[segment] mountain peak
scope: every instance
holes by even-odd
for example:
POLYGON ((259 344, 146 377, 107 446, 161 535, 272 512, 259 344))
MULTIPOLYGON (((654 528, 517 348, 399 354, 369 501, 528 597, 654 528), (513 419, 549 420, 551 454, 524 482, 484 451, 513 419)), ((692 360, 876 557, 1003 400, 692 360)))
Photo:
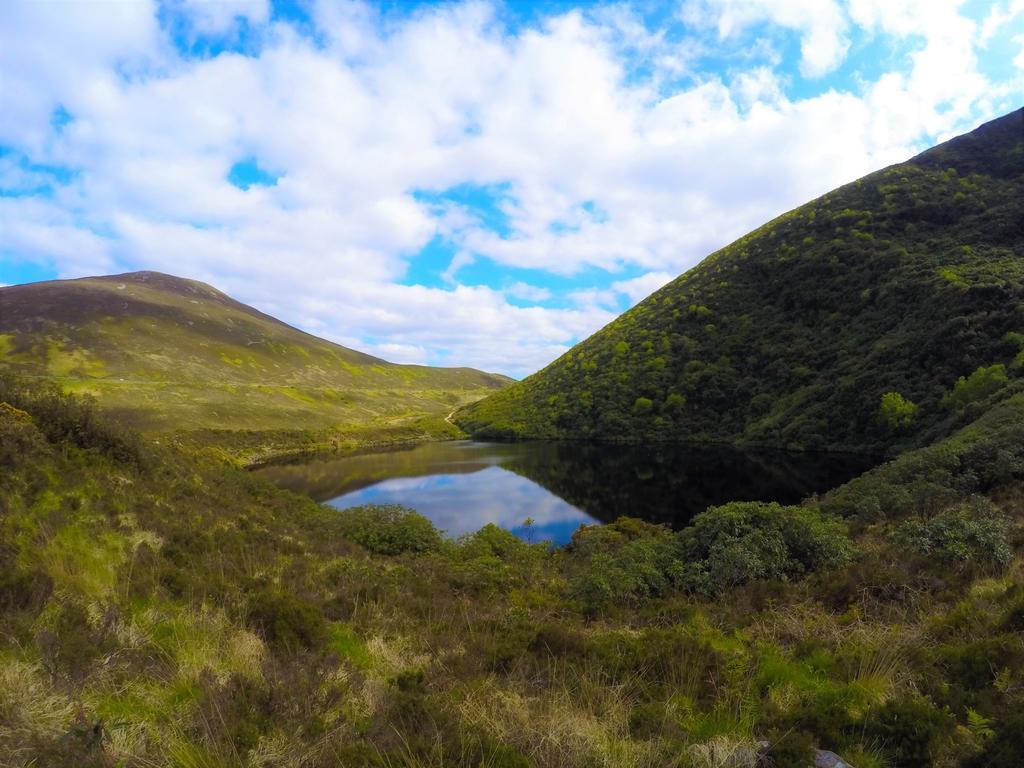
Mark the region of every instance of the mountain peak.
POLYGON ((997 178, 1013 178, 1024 173, 1024 107, 983 124, 972 131, 956 137, 925 151, 914 158, 910 162, 921 167, 936 169, 955 168, 959 174, 981 173, 997 178))
POLYGON ((168 291, 183 294, 191 294, 202 293, 211 296, 228 298, 225 294, 207 283, 200 281, 151 270, 136 271, 110 275, 82 278, 84 280, 115 284, 121 283, 141 285, 159 290, 168 291))
POLYGON ((445 416, 471 392, 481 393, 508 384, 507 378, 474 370, 397 365, 308 334, 238 301, 204 283, 149 270, 106 276, 25 284, 3 288, 0 318, 0 370, 56 378, 77 391, 86 391, 146 424, 178 429, 200 426, 240 429, 318 429, 379 416, 394 420, 416 409, 445 416))

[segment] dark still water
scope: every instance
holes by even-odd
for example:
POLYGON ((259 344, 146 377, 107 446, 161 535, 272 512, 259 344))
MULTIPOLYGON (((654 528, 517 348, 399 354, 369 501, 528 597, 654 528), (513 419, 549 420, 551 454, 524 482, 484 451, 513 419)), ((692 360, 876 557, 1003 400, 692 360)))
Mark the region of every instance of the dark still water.
POLYGON ((303 463, 267 466, 256 473, 284 488, 303 493, 339 509, 368 504, 400 504, 417 510, 453 537, 493 523, 535 541, 566 542, 581 523, 611 522, 623 514, 679 528, 709 506, 733 500, 760 500, 793 503, 836 486, 867 470, 875 463, 868 457, 770 451, 751 452, 715 447, 649 446, 543 442, 495 443, 460 441, 424 444, 376 453, 312 459, 303 463), (534 521, 528 532, 523 523, 528 517, 534 521))

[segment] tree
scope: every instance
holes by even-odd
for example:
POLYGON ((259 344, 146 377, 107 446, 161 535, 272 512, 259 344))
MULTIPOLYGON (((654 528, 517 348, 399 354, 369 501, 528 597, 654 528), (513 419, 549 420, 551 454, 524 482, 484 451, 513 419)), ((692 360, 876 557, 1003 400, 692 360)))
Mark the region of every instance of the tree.
POLYGON ((947 394, 945 400, 946 404, 955 409, 960 409, 973 402, 987 398, 1002 387, 1008 380, 1005 365, 1001 364, 995 364, 987 367, 982 366, 977 369, 968 377, 960 377, 951 392, 947 394))
POLYGON ((653 406, 653 402, 651 399, 644 397, 639 397, 635 399, 634 407, 635 411, 640 414, 646 414, 652 411, 653 406))
POLYGON ((905 429, 914 421, 919 407, 896 391, 885 392, 881 397, 879 412, 879 417, 884 426, 892 432, 897 432, 905 429))

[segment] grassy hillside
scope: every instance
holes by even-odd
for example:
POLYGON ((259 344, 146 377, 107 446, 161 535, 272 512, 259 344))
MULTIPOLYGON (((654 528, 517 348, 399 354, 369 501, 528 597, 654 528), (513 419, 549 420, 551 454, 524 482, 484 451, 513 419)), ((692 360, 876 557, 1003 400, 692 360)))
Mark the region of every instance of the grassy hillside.
POLYGON ((256 430, 335 430, 375 428, 385 434, 426 415, 446 416, 453 408, 508 384, 509 378, 464 368, 449 369, 393 364, 301 332, 232 299, 206 284, 151 272, 0 287, 0 369, 59 381, 66 390, 94 395, 105 409, 146 430, 205 429, 256 430))
POLYGON ((923 153, 908 162, 879 171, 785 214, 711 256, 535 375, 457 413, 456 422, 479 435, 532 438, 670 439, 759 443, 783 447, 879 450, 895 445, 929 442, 963 421, 962 410, 995 395, 1024 363, 1024 113, 1022 109, 923 153))
POLYGON ((528 544, 491 525, 458 541, 444 540, 425 519, 405 510, 367 508, 338 512, 277 489, 203 451, 193 452, 139 438, 52 386, 0 378, 0 765, 4 768, 270 768, 441 768, 612 768, 808 768, 816 747, 838 752, 859 768, 1018 765, 1024 752, 1024 612, 1021 483, 1024 478, 1024 398, 1014 396, 935 447, 910 452, 822 498, 793 507, 740 502, 709 509, 680 532, 624 518, 611 525, 583 528, 563 550, 528 544))

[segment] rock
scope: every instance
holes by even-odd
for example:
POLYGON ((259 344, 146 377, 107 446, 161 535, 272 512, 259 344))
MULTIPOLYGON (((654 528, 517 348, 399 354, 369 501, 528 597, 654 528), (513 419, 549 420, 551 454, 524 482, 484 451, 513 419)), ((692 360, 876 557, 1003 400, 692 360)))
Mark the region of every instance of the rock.
POLYGON ((854 768, 851 764, 845 761, 839 756, 831 751, 821 750, 816 750, 814 768, 854 768))

